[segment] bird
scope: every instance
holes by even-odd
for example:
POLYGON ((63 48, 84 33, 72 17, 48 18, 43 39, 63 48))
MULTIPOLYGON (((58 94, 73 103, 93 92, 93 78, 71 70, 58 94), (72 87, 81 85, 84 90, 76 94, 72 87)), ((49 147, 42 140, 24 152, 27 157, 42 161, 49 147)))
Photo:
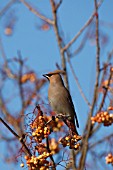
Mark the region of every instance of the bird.
POLYGON ((65 86, 63 80, 61 76, 61 74, 66 74, 66 72, 62 70, 56 70, 52 72, 50 72, 48 73, 43 75, 44 77, 48 79, 49 83, 48 94, 48 98, 50 105, 52 109, 56 114, 57 115, 61 114, 65 116, 69 115, 69 121, 73 124, 75 133, 78 135, 78 134, 77 130, 76 125, 78 127, 79 127, 78 119, 76 113, 72 99, 70 94, 68 90, 65 86), (75 126, 75 119, 76 120, 76 124, 75 126))

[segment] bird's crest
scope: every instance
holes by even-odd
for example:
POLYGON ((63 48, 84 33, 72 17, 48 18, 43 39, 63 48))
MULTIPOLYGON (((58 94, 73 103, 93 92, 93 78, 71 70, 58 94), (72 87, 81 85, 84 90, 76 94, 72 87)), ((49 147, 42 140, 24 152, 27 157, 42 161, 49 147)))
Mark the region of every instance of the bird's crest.
POLYGON ((66 74, 66 72, 62 70, 56 70, 52 72, 47 73, 52 75, 57 74, 66 74))

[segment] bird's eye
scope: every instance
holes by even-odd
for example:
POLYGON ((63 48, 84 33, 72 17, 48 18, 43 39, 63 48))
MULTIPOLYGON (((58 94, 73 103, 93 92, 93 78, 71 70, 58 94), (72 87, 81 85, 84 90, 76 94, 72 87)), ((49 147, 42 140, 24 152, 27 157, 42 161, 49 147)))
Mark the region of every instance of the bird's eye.
POLYGON ((51 77, 52 75, 53 74, 48 74, 48 77, 51 77))

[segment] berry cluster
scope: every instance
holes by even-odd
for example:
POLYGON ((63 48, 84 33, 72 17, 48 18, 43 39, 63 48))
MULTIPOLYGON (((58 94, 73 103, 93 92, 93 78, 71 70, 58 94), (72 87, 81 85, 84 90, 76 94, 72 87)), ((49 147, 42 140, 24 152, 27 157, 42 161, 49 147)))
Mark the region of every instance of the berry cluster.
MULTIPOLYGON (((56 138, 48 137, 51 133, 52 132, 54 132, 56 135, 57 130, 59 132, 64 129, 62 128, 65 122, 69 129, 69 134, 64 137, 60 140, 60 142, 64 147, 68 146, 72 149, 76 149, 75 150, 79 149, 80 143, 79 145, 78 141, 81 140, 81 136, 79 136, 73 131, 75 131, 74 127, 68 119, 67 120, 65 116, 56 117, 54 116, 49 117, 51 116, 44 115, 39 106, 37 106, 38 113, 37 114, 37 115, 30 125, 30 134, 29 138, 30 140, 29 144, 31 151, 32 157, 31 155, 27 156, 25 156, 26 163, 30 170, 49 170, 50 167, 55 167, 53 157, 53 155, 59 153, 60 148, 59 145, 59 141, 57 137, 56 138), (64 122, 60 120, 63 120, 60 118, 63 118, 64 122)), ((24 163, 21 163, 20 167, 24 167, 24 163)))
POLYGON ((65 123, 57 118, 58 117, 52 116, 53 117, 45 115, 44 114, 44 118, 46 122, 49 122, 47 123, 49 127, 50 126, 52 129, 52 131, 56 132, 60 131, 64 124, 65 123))
POLYGON ((48 137, 48 136, 51 132, 50 127, 46 125, 44 117, 42 112, 40 111, 39 111, 37 116, 34 121, 33 121, 31 125, 32 131, 32 135, 34 138, 36 142, 41 143, 43 139, 48 137))
POLYGON ((108 164, 112 164, 113 166, 113 155, 110 153, 106 156, 105 160, 106 158, 106 163, 108 164))
MULTIPOLYGON (((52 163, 47 160, 48 157, 52 157, 51 156, 59 151, 58 145, 56 141, 54 140, 56 139, 51 139, 49 143, 49 152, 46 146, 46 144, 41 143, 36 146, 35 147, 35 151, 38 151, 38 156, 34 155, 30 157, 31 156, 26 156, 24 157, 26 161, 27 166, 31 169, 29 170, 49 170, 49 167, 52 166, 52 163)), ((24 167, 24 163, 21 163, 20 166, 23 167, 24 167)))
POLYGON ((48 152, 52 154, 51 155, 55 154, 59 152, 59 146, 57 141, 53 138, 48 141, 49 149, 46 144, 47 143, 42 143, 38 144, 35 148, 36 152, 37 150, 40 155, 45 152, 46 152, 50 151, 48 152))
POLYGON ((78 141, 82 139, 82 137, 75 134, 73 135, 70 134, 65 136, 61 139, 60 138, 60 142, 63 146, 64 147, 69 146, 71 150, 72 149, 76 149, 75 150, 79 149, 80 145, 80 143, 77 143, 78 141))
POLYGON ((96 123, 94 122, 103 123, 104 125, 105 126, 110 126, 113 122, 113 114, 109 114, 109 112, 107 111, 102 111, 96 114, 96 116, 92 117, 91 118, 92 124, 96 123))
POLYGON ((42 152, 44 153, 38 156, 39 157, 33 156, 31 157, 25 156, 26 161, 28 168, 29 166, 31 170, 38 170, 36 169, 43 170, 49 170, 49 162, 50 161, 46 160, 50 155, 50 153, 46 152, 42 152))
POLYGON ((64 124, 65 123, 57 118, 55 118, 55 121, 52 121, 51 124, 53 131, 56 132, 60 131, 64 124))

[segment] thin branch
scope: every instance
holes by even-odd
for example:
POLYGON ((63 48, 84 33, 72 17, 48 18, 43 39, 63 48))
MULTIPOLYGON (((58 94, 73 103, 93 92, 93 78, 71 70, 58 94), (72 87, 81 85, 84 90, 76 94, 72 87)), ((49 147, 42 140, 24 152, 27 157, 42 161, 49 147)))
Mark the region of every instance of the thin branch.
MULTIPOLYGON (((100 55, 100 51, 99 38, 99 20, 98 13, 97 0, 94 0, 95 4, 95 8, 96 14, 95 13, 96 17, 96 53, 97 51, 96 56, 96 66, 97 76, 97 80, 96 78, 97 81, 97 85, 98 83, 99 74, 100 68, 100 57, 99 59, 100 55)), ((98 89, 98 84, 97 87, 98 89)))
MULTIPOLYGON (((106 84, 107 88, 104 89, 104 93, 102 99, 98 110, 97 113, 100 112, 103 107, 105 101, 108 91, 110 84, 110 82, 112 78, 113 73, 112 69, 110 69, 110 73, 108 79, 107 86, 106 84)), ((96 130, 99 130, 101 126, 99 123, 94 129, 92 129, 91 133, 90 131, 90 136, 96 132, 98 131, 96 130)), ((103 74, 104 74, 106 70, 105 70, 103 74)))
POLYGON ((110 84, 111 79, 112 79, 113 72, 110 68, 110 72, 107 84, 106 86, 107 86, 104 90, 103 98, 102 99, 98 112, 101 111, 102 108, 104 104, 106 96, 107 96, 107 94, 110 84))
POLYGON ((108 59, 107 63, 109 64, 110 61, 113 55, 113 47, 111 51, 108 55, 108 59))
POLYGON ((57 20, 58 22, 57 15, 57 10, 54 0, 50 0, 52 11, 53 16, 54 24, 53 23, 54 30, 58 44, 58 45, 60 52, 62 64, 62 68, 66 73, 64 76, 64 79, 66 87, 69 89, 68 81, 67 74, 66 64, 66 60, 64 55, 64 51, 61 49, 63 49, 62 45, 63 47, 63 41, 60 35, 59 30, 58 24, 57 20))
MULTIPOLYGON (((50 158, 53 163, 53 170, 56 170, 56 167, 54 159, 52 155, 50 155, 50 158)), ((48 152, 50 152, 49 143, 49 138, 47 136, 46 140, 47 148, 48 152)))
POLYGON ((55 23, 50 19, 41 14, 35 9, 27 2, 24 0, 20 0, 22 4, 23 3, 25 6, 26 7, 33 13, 41 19, 51 25, 53 25, 55 23))
POLYGON ((0 17, 2 17, 2 16, 11 6, 14 2, 17 2, 17 0, 12 0, 9 2, 8 3, 0 12, 0 17))
POLYGON ((22 106, 22 110, 21 115, 25 114, 24 113, 25 108, 24 99, 24 93, 21 80, 22 76, 23 68, 24 61, 23 63, 22 57, 20 51, 18 51, 19 63, 20 63, 19 74, 18 79, 19 89, 20 95, 22 106))
POLYGON ((89 148, 89 149, 93 148, 99 144, 100 144, 106 141, 107 140, 108 140, 113 137, 113 134, 111 134, 109 135, 105 137, 104 137, 96 142, 90 145, 89 148))
POLYGON ((84 100, 89 107, 90 109, 91 107, 91 105, 85 95, 82 89, 77 77, 75 73, 72 65, 69 57, 68 58, 68 62, 69 64, 73 75, 77 85, 81 95, 84 100))
MULTIPOLYGON (((60 37, 58 22, 57 15, 57 11, 58 7, 57 9, 54 1, 55 0, 50 0, 52 10, 54 23, 53 28, 54 26, 54 30, 56 37, 57 41, 60 52, 62 64, 62 68, 66 73, 64 76, 64 81, 67 89, 69 89, 68 79, 67 75, 66 60, 64 54, 64 50, 63 49, 64 43, 61 36, 60 37)), ((71 151, 72 159, 72 168, 75 169, 76 169, 75 166, 75 156, 73 152, 73 150, 71 151)))
POLYGON ((18 134, 22 134, 23 133, 20 127, 19 121, 17 121, 17 119, 13 116, 11 115, 7 107, 6 106, 6 105, 1 93, 0 94, 0 109, 4 115, 5 119, 9 124, 13 125, 13 126, 16 130, 18 133, 18 134))
POLYGON ((0 39, 0 47, 1 55, 4 61, 4 68, 3 68, 5 72, 9 78, 13 79, 17 78, 16 75, 13 74, 13 73, 8 66, 7 56, 6 55, 2 41, 1 37, 0 39))
POLYGON ((18 139, 23 146, 26 152, 29 156, 33 156, 32 155, 30 151, 26 145, 24 141, 24 138, 19 136, 18 134, 14 132, 4 120, 0 117, 0 120, 12 134, 18 139))
POLYGON ((58 4, 56 5, 56 9, 57 11, 60 6, 63 0, 60 0, 58 4))
POLYGON ((20 66, 19 64, 19 69, 18 84, 19 92, 21 104, 21 110, 20 114, 21 118, 21 122, 20 125, 22 130, 24 130, 24 116, 25 108, 24 95, 24 91, 21 80, 22 76, 23 68, 24 61, 22 59, 21 53, 22 52, 18 51, 19 62, 20 66))
POLYGON ((5 62, 5 65, 7 63, 7 59, 4 49, 1 37, 0 40, 0 47, 1 55, 3 58, 5 62))
POLYGON ((91 107, 87 122, 86 128, 85 131, 87 130, 87 133, 83 140, 83 144, 84 144, 82 151, 80 160, 79 165, 79 169, 82 170, 83 170, 85 163, 87 153, 88 147, 88 141, 90 134, 91 131, 93 126, 92 127, 91 121, 91 117, 93 113, 96 102, 98 97, 97 95, 99 83, 100 67, 100 53, 99 38, 99 28, 98 19, 99 21, 98 16, 98 11, 97 0, 94 0, 95 9, 96 19, 96 79, 94 89, 94 95, 92 103, 92 107, 91 107))
MULTIPOLYGON (((108 79, 107 86, 106 84, 107 88, 104 89, 104 93, 100 104, 99 108, 97 112, 100 112, 103 107, 105 101, 108 91, 110 85, 110 81, 112 77, 112 73, 113 74, 111 69, 110 68, 110 73, 108 79)), ((111 58, 112 60, 113 52, 113 47, 112 50, 109 52, 107 60, 105 64, 106 66, 104 66, 104 70, 101 80, 102 83, 104 79, 104 78, 106 75, 106 71, 107 67, 105 67, 111 64, 110 63, 111 58)), ((98 131, 96 130, 99 130, 101 126, 101 124, 98 124, 94 129, 93 127, 90 133, 90 138, 92 135, 93 134, 96 132, 98 131)), ((101 68, 100 71, 102 70, 101 68)))
POLYGON ((6 124, 4 120, 0 117, 0 120, 7 128, 16 138, 21 138, 7 125, 9 124, 6 124))
MULTIPOLYGON (((85 24, 80 30, 68 44, 64 46, 63 51, 66 51, 77 39, 85 29, 93 20, 93 19, 95 16, 95 11, 94 11, 90 18, 88 20, 85 24)), ((103 1, 104 0, 100 0, 100 1, 97 6, 98 9, 101 5, 103 1)))
MULTIPOLYGON (((86 33, 81 42, 77 49, 73 52, 72 53, 70 56, 70 58, 74 57, 76 55, 81 51, 82 51, 82 50, 84 47, 87 41, 87 33, 86 33)), ((88 28, 88 30, 89 30, 89 29, 88 28)))

